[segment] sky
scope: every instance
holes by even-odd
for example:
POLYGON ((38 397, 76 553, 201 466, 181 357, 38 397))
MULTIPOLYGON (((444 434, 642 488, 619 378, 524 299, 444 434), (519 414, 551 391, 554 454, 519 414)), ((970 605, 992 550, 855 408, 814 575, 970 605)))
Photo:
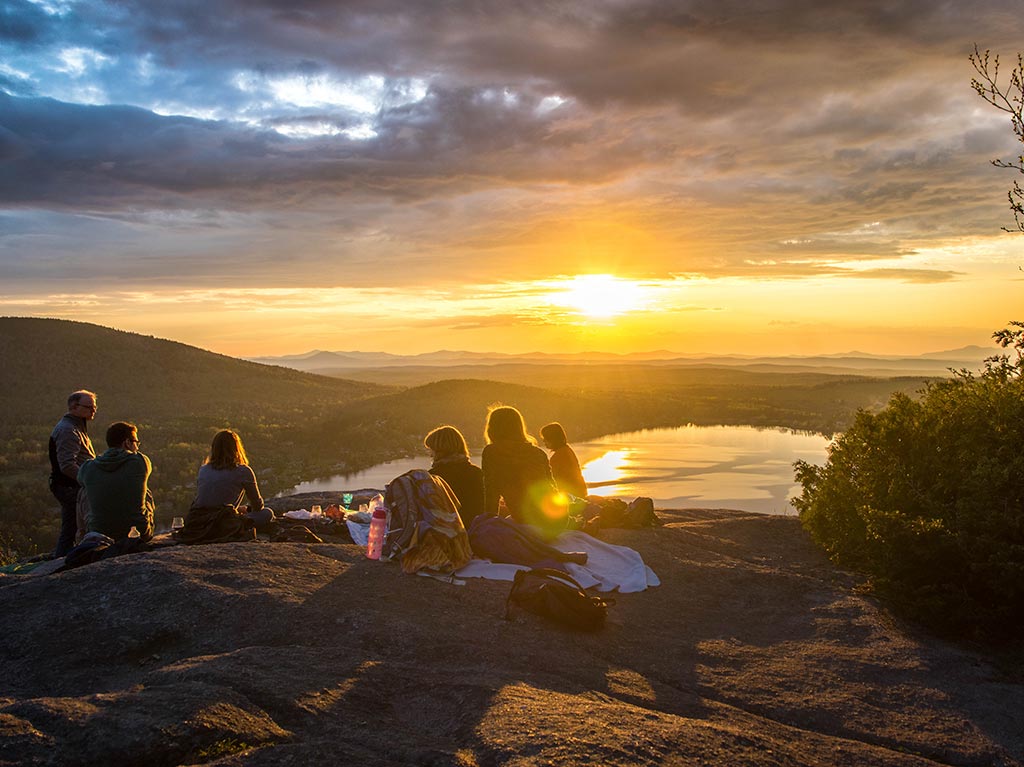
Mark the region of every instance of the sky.
POLYGON ((1024 5, 1020 0, 860 2, 698 0, 673 2, 518 0, 431 3, 393 0, 163 0, 156 2, 1 0, 0 5, 0 315, 62 317, 169 338, 238 357, 298 353, 314 349, 375 351, 632 352, 807 354, 848 352, 915 354, 990 342, 991 332, 1024 315, 1024 234, 1016 233, 1006 197, 1014 174, 989 162, 1021 154, 1009 120, 971 90, 973 46, 1001 54, 1004 82, 1024 41, 1024 5))

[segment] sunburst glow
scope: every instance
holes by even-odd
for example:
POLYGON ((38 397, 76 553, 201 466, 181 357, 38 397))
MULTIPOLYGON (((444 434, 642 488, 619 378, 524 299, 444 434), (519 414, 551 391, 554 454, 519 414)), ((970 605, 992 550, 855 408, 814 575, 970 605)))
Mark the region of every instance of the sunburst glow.
POLYGON ((641 307, 645 297, 645 289, 640 283, 605 274, 594 274, 577 276, 565 282, 562 290, 556 292, 552 298, 553 303, 571 308, 585 316, 596 318, 607 318, 623 314, 641 307))

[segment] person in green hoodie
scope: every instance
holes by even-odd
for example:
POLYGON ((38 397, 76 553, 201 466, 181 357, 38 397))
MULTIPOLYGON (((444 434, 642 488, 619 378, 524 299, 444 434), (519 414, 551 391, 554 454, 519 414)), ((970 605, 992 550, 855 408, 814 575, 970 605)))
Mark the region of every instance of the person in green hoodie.
POLYGON ((101 455, 84 463, 78 473, 78 481, 85 491, 89 502, 88 531, 102 533, 117 541, 127 537, 134 526, 144 541, 152 538, 154 503, 148 488, 148 479, 153 468, 148 457, 138 451, 140 445, 136 425, 125 422, 116 422, 109 427, 106 434, 107 450, 101 455))

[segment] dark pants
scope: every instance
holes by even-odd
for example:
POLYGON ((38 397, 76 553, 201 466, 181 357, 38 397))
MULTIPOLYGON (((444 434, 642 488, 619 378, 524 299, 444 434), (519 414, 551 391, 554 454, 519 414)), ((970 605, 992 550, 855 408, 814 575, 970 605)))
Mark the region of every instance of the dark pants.
POLYGON ((51 481, 50 486, 51 491, 60 503, 61 509, 61 528, 56 547, 53 553, 55 558, 65 556, 74 546, 77 530, 77 505, 78 487, 58 484, 51 481))
POLYGON ((275 520, 275 515, 273 510, 268 507, 265 507, 259 511, 245 513, 245 516, 252 520, 255 526, 256 532, 266 532, 269 524, 275 520))

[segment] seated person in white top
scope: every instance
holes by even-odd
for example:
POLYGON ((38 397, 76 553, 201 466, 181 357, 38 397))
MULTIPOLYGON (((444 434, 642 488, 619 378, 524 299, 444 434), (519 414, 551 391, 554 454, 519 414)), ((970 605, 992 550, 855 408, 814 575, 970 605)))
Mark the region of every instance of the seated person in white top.
POLYGON ((193 508, 203 508, 230 505, 237 507, 252 519, 258 531, 274 520, 274 511, 264 506, 255 475, 249 464, 239 435, 232 430, 220 430, 213 438, 209 455, 199 470, 197 482, 197 495, 192 504, 193 508), (239 507, 244 497, 248 499, 248 507, 239 507))

